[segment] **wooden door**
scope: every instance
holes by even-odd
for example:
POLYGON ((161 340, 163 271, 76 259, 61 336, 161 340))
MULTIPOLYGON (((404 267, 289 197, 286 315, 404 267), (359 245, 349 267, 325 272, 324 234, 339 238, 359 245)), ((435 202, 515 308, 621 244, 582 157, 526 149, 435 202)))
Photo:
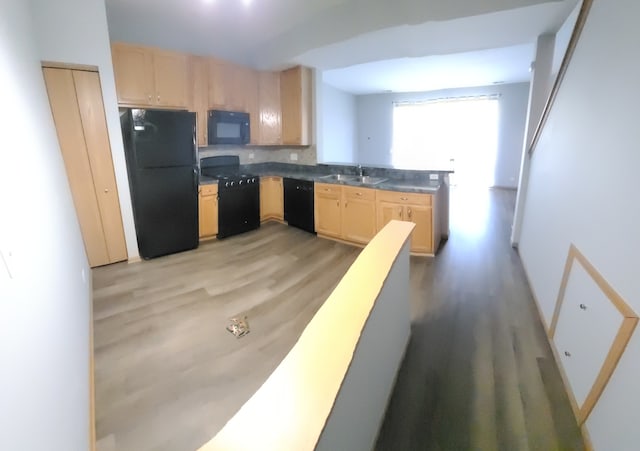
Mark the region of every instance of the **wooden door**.
POLYGON ((188 58, 186 55, 177 53, 160 51, 153 52, 153 62, 155 86, 155 97, 154 101, 158 106, 184 108, 188 108, 188 58))
POLYGON ((98 74, 94 72, 75 71, 64 69, 43 68, 44 75, 59 142, 90 266, 94 267, 127 259, 127 254, 117 189, 114 173, 98 74))
POLYGON ((338 238, 341 237, 341 190, 339 186, 334 185, 316 184, 314 196, 315 198, 315 227, 317 233, 338 238))
POLYGON ((193 88, 192 109, 196 112, 197 124, 197 145, 203 147, 208 145, 207 114, 209 105, 208 100, 208 62, 206 58, 200 57, 193 57, 192 62, 193 88))
POLYGON ((259 80, 258 84, 259 88, 259 143, 262 145, 277 145, 282 144, 282 125, 280 91, 280 77, 279 73, 273 72, 261 72, 259 75, 259 80))
POLYGON ((202 185, 199 190, 199 238, 206 238, 215 236, 218 232, 218 206, 217 185, 202 185))
POLYGON ((432 209, 433 208, 421 205, 408 205, 404 207, 405 209, 404 220, 414 222, 416 226, 413 232, 411 246, 411 251, 419 253, 433 253, 432 209))
POLYGON ((117 95, 119 104, 138 106, 153 105, 155 101, 153 58, 150 50, 140 47, 118 43, 112 44, 112 56, 117 95))

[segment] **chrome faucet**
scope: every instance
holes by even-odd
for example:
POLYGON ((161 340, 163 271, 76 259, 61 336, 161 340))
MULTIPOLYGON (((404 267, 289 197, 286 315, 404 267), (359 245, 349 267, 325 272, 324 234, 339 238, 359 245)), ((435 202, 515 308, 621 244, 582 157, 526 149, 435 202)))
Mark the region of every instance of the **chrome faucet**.
POLYGON ((360 164, 357 165, 358 175, 361 177, 365 176, 364 175, 364 170, 360 164))

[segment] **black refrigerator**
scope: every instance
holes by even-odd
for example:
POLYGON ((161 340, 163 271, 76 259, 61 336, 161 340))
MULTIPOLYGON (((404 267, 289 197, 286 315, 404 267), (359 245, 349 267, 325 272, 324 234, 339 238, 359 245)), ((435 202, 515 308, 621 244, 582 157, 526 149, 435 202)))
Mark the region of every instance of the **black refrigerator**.
POLYGON ((198 244, 198 176, 197 151, 195 130, 196 122, 195 113, 180 111, 137 109, 121 109, 120 114, 123 137, 138 245, 141 257, 146 259, 196 248, 198 244))

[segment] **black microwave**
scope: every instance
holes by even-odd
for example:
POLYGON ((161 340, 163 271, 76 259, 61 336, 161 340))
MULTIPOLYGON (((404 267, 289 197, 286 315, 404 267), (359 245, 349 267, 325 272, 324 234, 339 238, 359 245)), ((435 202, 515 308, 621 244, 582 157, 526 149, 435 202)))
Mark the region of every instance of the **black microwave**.
POLYGON ((242 112, 236 112, 216 110, 210 110, 208 113, 208 145, 223 144, 243 145, 249 143, 250 137, 250 117, 248 113, 242 112))

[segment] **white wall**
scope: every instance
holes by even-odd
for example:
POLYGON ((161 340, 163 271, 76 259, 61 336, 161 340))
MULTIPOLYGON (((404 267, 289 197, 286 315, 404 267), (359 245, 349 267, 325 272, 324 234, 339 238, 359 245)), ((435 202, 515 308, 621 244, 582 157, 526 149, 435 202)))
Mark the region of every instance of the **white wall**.
MULTIPOLYGON (((612 0, 605 2, 595 1, 539 143, 532 158, 529 184, 520 244, 520 254, 547 323, 551 321, 569 244, 573 242, 612 286, 636 311, 640 313, 640 278, 638 274, 638 256, 640 252, 640 203, 638 199, 638 169, 640 165, 638 110, 640 102, 640 60, 635 57, 640 36, 637 20, 640 15, 640 3, 634 0, 612 0)), ((635 450, 640 442, 640 431, 637 421, 640 410, 640 333, 636 330, 608 385, 586 423, 596 450, 635 450)))
POLYGON ((122 214, 124 230, 129 258, 139 256, 132 210, 124 150, 119 118, 105 7, 104 0, 31 0, 33 7, 33 15, 40 60, 98 66, 99 70, 112 155, 122 214))
POLYGON ((58 143, 40 66, 40 54, 34 38, 36 31, 31 19, 30 3, 23 0, 3 0, 0 7, 0 152, 0 248, 3 257, 0 262, 0 449, 15 451, 80 451, 89 448, 89 342, 91 277, 58 143), (8 261, 11 277, 2 259, 8 261))
POLYGON ((552 81, 555 81, 565 54, 578 16, 582 5, 583 1, 579 1, 556 34, 555 39, 555 44, 551 75, 552 81))
POLYGON ((417 93, 398 93, 357 96, 358 163, 375 165, 392 165, 390 152, 392 141, 393 117, 393 101, 426 100, 447 97, 500 94, 500 120, 495 179, 495 186, 516 187, 518 179, 521 153, 527 111, 529 83, 519 83, 495 86, 455 89, 417 93))
POLYGON ((322 146, 318 154, 318 161, 326 163, 356 163, 357 154, 356 109, 356 96, 345 92, 324 83, 321 90, 322 102, 322 108, 319 113, 322 117, 321 123, 322 146))

